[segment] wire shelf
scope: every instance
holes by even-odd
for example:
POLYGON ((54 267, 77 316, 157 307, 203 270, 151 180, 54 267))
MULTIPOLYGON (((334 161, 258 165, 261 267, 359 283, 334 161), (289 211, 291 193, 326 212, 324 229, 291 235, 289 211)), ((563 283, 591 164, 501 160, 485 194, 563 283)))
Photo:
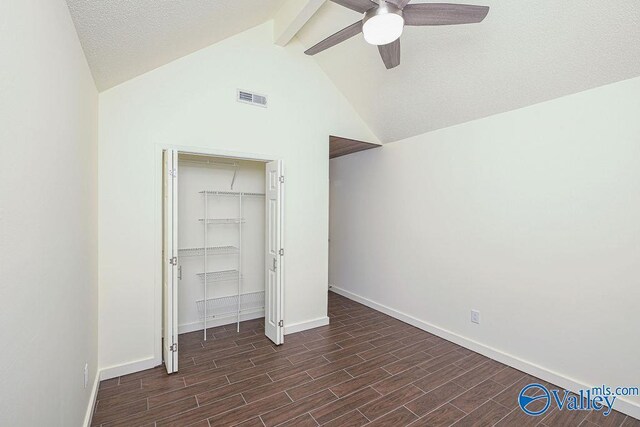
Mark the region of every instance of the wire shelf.
MULTIPOLYGON (((242 218, 216 218, 214 219, 210 218, 206 220, 207 225, 208 224, 214 225, 235 224, 244 223, 246 219, 242 218)), ((200 223, 205 221, 204 217, 199 219, 200 223)))
MULTIPOLYGON (((239 254, 239 248, 234 246, 216 246, 212 247, 206 247, 207 255, 224 255, 239 254)), ((201 247, 197 248, 187 248, 179 249, 178 253, 180 257, 203 256, 205 252, 204 248, 201 247)))
POLYGON ((242 192, 226 191, 208 190, 204 190, 199 192, 200 194, 204 194, 218 196, 247 196, 264 197, 266 193, 248 192, 242 192))
MULTIPOLYGON (((234 295, 223 297, 207 299, 206 310, 207 308, 207 319, 216 318, 237 316, 238 312, 238 295, 234 295)), ((240 295, 240 314, 264 310, 265 295, 264 291, 248 293, 240 295)), ((200 317, 204 318, 204 300, 197 300, 196 303, 200 317)))
MULTIPOLYGON (((206 277, 207 283, 212 282, 228 281, 232 280, 236 280, 240 279, 239 271, 235 269, 225 270, 209 272, 206 273, 206 277)), ((197 276, 204 281, 205 277, 205 273, 197 273, 197 276)))

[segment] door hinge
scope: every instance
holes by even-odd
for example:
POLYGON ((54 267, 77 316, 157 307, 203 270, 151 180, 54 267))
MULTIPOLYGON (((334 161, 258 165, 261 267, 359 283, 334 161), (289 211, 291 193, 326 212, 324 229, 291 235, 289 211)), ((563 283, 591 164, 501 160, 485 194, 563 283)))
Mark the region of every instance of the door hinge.
POLYGON ((285 181, 285 180, 284 176, 280 176, 279 178, 279 182, 282 183, 286 182, 285 181))
POLYGON ((273 270, 275 271, 277 268, 277 260, 274 256, 273 261, 273 270))
POLYGON ((169 171, 169 175, 174 178, 177 176, 177 172, 176 169, 172 169, 170 170, 169 171))
POLYGON ((280 320, 278 323, 279 328, 280 327, 283 327, 283 320, 280 320))
POLYGON ((282 256, 284 256, 284 250, 282 247, 279 251, 279 255, 282 256))
POLYGON ((169 261, 170 264, 173 265, 177 265, 177 257, 172 257, 169 261))
POLYGON ((177 352, 178 350, 178 345, 179 344, 175 343, 171 345, 169 349, 172 352, 177 352))

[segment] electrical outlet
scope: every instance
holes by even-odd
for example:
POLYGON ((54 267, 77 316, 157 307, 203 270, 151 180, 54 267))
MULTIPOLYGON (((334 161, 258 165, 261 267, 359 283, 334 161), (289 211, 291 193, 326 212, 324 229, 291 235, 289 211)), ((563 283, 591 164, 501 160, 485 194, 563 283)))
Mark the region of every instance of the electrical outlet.
POLYGON ((88 386, 88 363, 85 363, 84 370, 84 388, 86 389, 88 386))
POLYGON ((477 310, 472 309, 471 312, 471 322, 473 323, 480 324, 480 312, 477 310))

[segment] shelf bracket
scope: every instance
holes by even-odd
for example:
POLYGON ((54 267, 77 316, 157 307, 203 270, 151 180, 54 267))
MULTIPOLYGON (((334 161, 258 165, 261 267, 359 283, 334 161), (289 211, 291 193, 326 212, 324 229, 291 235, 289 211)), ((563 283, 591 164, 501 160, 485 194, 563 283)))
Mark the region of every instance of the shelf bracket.
POLYGON ((232 179, 231 186, 232 191, 234 186, 234 185, 238 171, 237 165, 234 170, 234 173, 232 179))

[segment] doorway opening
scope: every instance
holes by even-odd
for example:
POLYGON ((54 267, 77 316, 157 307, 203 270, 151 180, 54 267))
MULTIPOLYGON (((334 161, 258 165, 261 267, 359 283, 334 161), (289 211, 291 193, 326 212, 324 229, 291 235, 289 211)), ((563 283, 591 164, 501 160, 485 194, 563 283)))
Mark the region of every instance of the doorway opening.
POLYGON ((264 333, 276 345, 283 344, 282 283, 282 266, 284 252, 282 246, 282 220, 283 180, 282 161, 266 161, 163 150, 163 301, 162 346, 163 361, 168 373, 178 372, 179 362, 179 334, 188 334, 191 341, 196 334, 202 342, 213 339, 222 325, 227 332, 241 333, 241 322, 264 318, 264 333))

